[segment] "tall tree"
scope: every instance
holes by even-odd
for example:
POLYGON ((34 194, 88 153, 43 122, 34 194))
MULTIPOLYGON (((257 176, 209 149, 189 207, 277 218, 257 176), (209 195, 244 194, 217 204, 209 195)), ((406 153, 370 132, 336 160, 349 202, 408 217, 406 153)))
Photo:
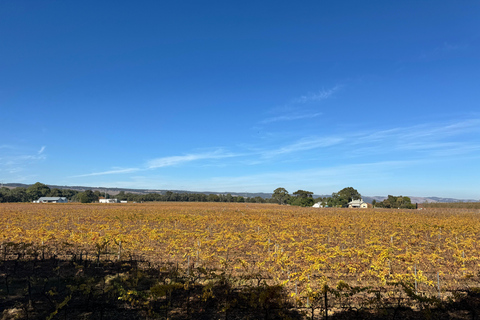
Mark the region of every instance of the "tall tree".
POLYGON ((293 193, 293 195, 299 198, 312 198, 313 194, 313 192, 302 190, 297 190, 297 191, 293 193))
POLYGON ((357 200, 361 199, 361 195, 357 190, 352 187, 346 187, 338 192, 338 195, 342 198, 346 199, 347 201, 347 203, 352 201, 353 200, 357 200))
POLYGON ((97 201, 98 201, 98 197, 94 192, 90 190, 87 190, 78 194, 78 200, 82 203, 91 203, 97 201))
POLYGON ((37 200, 41 197, 43 197, 47 196, 50 192, 50 188, 46 185, 42 183, 38 182, 28 187, 26 191, 29 201, 37 200))
POLYGON ((276 189, 275 189, 272 195, 272 199, 276 200, 274 201, 280 204, 286 204, 290 196, 285 188, 280 187, 276 189))

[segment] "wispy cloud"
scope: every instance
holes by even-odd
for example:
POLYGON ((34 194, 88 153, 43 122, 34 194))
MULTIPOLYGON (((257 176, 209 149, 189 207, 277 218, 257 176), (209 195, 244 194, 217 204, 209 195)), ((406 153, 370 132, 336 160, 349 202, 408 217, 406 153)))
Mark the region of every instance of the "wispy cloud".
POLYGON ((242 156, 239 154, 230 153, 220 150, 215 150, 217 151, 202 153, 195 153, 178 156, 172 156, 157 158, 148 161, 144 166, 131 168, 125 168, 115 169, 91 173, 76 175, 69 177, 72 178, 86 177, 108 175, 131 173, 141 171, 151 170, 161 168, 180 165, 183 164, 196 161, 218 159, 235 157, 242 156))
MULTIPOLYGON (((74 177, 88 177, 104 175, 126 174, 140 172, 148 172, 148 184, 143 185, 158 186, 152 177, 156 174, 171 174, 171 170, 158 170, 163 168, 187 166, 197 161, 204 165, 220 165, 232 168, 232 172, 239 172, 239 176, 202 178, 200 175, 189 178, 181 177, 173 178, 166 176, 164 183, 170 188, 197 189, 206 188, 218 190, 238 190, 244 186, 245 190, 268 190, 273 186, 301 183, 301 187, 313 189, 322 181, 345 184, 353 181, 360 184, 362 179, 368 179, 372 184, 375 179, 387 179, 390 173, 409 166, 426 165, 443 161, 459 156, 463 158, 480 156, 480 145, 477 138, 480 133, 480 118, 446 123, 426 123, 421 125, 400 127, 374 131, 353 131, 340 133, 335 135, 311 136, 281 144, 276 147, 261 147, 245 146, 235 153, 222 149, 206 152, 189 153, 152 159, 135 168, 115 168, 105 171, 79 175, 74 177), (250 174, 266 164, 271 164, 273 172, 262 174, 250 174), (298 162, 299 166, 304 168, 313 167, 313 169, 291 171, 290 167, 282 166, 286 163, 298 162), (226 160, 234 157, 236 161, 226 160)), ((136 187, 142 187, 142 182, 138 179, 136 187)), ((127 175, 128 179, 134 179, 136 175, 127 175)), ((331 191, 336 187, 329 187, 331 191)))
POLYGON ((275 149, 261 152, 262 157, 270 157, 282 155, 315 149, 328 147, 336 145, 346 140, 341 137, 333 137, 313 137, 302 139, 291 144, 275 149))
POLYGON ((265 124, 280 121, 288 121, 304 119, 311 119, 319 116, 323 114, 321 113, 315 113, 311 114, 301 114, 293 115, 295 114, 288 115, 284 115, 265 119, 265 120, 260 121, 261 124, 265 124))
POLYGON ((0 160, 0 172, 4 179, 8 179, 12 181, 25 181, 29 171, 38 163, 44 161, 47 157, 44 151, 47 147, 43 146, 37 151, 33 151, 35 149, 22 146, 4 145, 0 145, 0 149, 2 149, 0 160))
MULTIPOLYGON (((422 156, 458 155, 478 152, 480 144, 475 137, 480 135, 480 119, 470 119, 470 120, 447 123, 428 123, 420 125, 394 128, 375 131, 346 132, 334 135, 314 136, 303 138, 280 147, 269 149, 257 150, 257 154, 264 160, 276 157, 292 155, 296 157, 303 156, 297 160, 301 162, 307 151, 314 151, 329 148, 329 152, 321 152, 331 157, 343 158, 376 156, 386 155, 391 156, 395 155, 403 157, 422 156)), ((253 163, 259 159, 250 159, 253 163)))
POLYGON ((419 57, 421 59, 437 59, 453 54, 466 51, 469 49, 469 45, 465 43, 454 43, 444 42, 444 43, 434 48, 420 54, 419 57))
POLYGON ((147 164, 147 168, 152 169, 178 165, 184 163, 201 160, 212 159, 218 159, 234 157, 239 156, 232 153, 226 153, 222 151, 215 151, 213 152, 202 153, 194 154, 190 154, 179 156, 175 156, 163 157, 150 160, 147 164))
POLYGON ((409 167, 423 164, 427 162, 423 160, 404 160, 402 161, 378 161, 329 166, 302 170, 278 171, 266 173, 236 176, 213 177, 211 178, 188 182, 188 184, 202 186, 202 191, 213 190, 232 190, 237 191, 246 190, 254 190, 270 192, 280 186, 286 187, 290 192, 300 188, 320 193, 324 192, 328 193, 350 184, 370 183, 388 178, 393 170, 404 170, 409 167))
POLYGON ((284 105, 280 107, 271 108, 270 112, 277 114, 273 117, 270 117, 263 120, 259 121, 260 124, 267 124, 282 121, 291 121, 305 119, 309 119, 317 117, 323 114, 320 112, 315 112, 315 110, 306 109, 306 105, 320 102, 329 98, 343 86, 337 85, 332 88, 328 89, 323 89, 317 92, 311 93, 306 94, 292 100, 284 105))
POLYGON ((323 89, 317 92, 304 95, 303 95, 298 98, 293 100, 294 103, 304 104, 306 103, 315 102, 319 102, 329 98, 342 87, 340 85, 336 85, 336 86, 330 89, 323 89))
POLYGON ((69 177, 72 178, 86 177, 97 176, 106 175, 117 174, 130 173, 142 170, 143 169, 137 168, 124 168, 126 169, 121 169, 109 170, 105 171, 79 175, 71 176, 69 177))

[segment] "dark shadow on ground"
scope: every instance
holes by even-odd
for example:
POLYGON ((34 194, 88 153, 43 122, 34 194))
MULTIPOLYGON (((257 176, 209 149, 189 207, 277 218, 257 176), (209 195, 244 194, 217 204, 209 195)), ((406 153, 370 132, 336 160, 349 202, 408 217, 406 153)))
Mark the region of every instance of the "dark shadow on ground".
MULTIPOLYGON (((173 264, 152 266, 148 263, 132 259, 124 261, 113 261, 87 260, 75 256, 70 259, 59 259, 54 256, 41 260, 39 256, 29 257, 19 255, 0 261, 0 320, 21 319, 70 319, 74 320, 99 319, 103 320, 150 319, 170 319, 174 320, 195 319, 325 319, 325 310, 320 307, 316 309, 302 308, 295 306, 283 287, 259 282, 254 286, 247 286, 224 272, 193 268, 189 270, 180 270, 173 264)), ((403 307, 381 307, 370 309, 361 308, 337 309, 332 308, 328 313, 328 319, 479 319, 480 311, 480 291, 472 290, 463 292, 455 301, 439 301, 417 310, 403 307)), ((335 301, 331 298, 330 304, 334 305, 335 301)))

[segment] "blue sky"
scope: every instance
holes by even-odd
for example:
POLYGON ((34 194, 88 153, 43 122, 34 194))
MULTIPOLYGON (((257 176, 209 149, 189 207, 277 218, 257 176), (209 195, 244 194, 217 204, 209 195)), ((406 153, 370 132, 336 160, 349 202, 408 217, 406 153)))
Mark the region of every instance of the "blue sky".
POLYGON ((49 184, 230 192, 271 192, 278 187, 285 187, 290 193, 300 189, 326 195, 351 185, 364 195, 386 195, 437 196, 480 199, 480 1, 407 1, 78 1, 0 1, 0 181, 5 182, 33 183, 38 181, 49 184))

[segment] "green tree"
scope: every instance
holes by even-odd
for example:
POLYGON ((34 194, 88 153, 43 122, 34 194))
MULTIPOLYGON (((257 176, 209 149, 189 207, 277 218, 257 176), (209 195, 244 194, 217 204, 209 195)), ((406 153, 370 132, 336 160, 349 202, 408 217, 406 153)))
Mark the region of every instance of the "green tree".
POLYGON ((312 207, 315 202, 313 198, 305 197, 291 197, 289 201, 289 204, 292 205, 304 207, 312 207))
POLYGON ((305 207, 314 205, 313 195, 313 192, 302 190, 298 190, 292 194, 295 196, 289 198, 288 204, 292 205, 305 207))
POLYGON ((361 199, 361 195, 357 190, 352 187, 346 187, 338 192, 338 195, 342 198, 347 200, 347 203, 353 201, 351 200, 356 200, 361 199))
POLYGON ((48 195, 50 197, 63 197, 63 193, 62 190, 61 190, 57 188, 52 188, 54 189, 51 189, 48 195))
POLYGON ((36 183, 28 187, 26 191, 28 198, 29 201, 37 200, 41 197, 43 197, 47 196, 50 192, 50 188, 46 185, 39 182, 36 183))
POLYGON ((298 190, 292 194, 298 198, 312 198, 313 194, 313 192, 302 190, 298 190))
POLYGON ((80 201, 82 203, 91 203, 97 201, 98 201, 98 197, 95 193, 90 190, 85 190, 87 191, 81 192, 78 195, 78 201, 80 201))
POLYGON ((275 189, 272 195, 272 199, 279 204, 286 204, 290 196, 285 188, 280 187, 276 189, 275 189))
POLYGON ((62 196, 66 197, 69 201, 71 201, 75 195, 79 193, 78 191, 69 189, 63 189, 62 192, 62 196))
POLYGON ((220 197, 218 195, 214 194, 209 194, 207 197, 207 201, 210 202, 220 202, 220 197))
POLYGON ((28 200, 28 196, 26 191, 27 189, 22 187, 18 187, 10 190, 10 198, 11 198, 10 202, 27 202, 28 200))
POLYGON ((332 194, 332 196, 325 199, 322 202, 323 205, 327 205, 330 207, 347 207, 349 202, 353 200, 361 199, 361 194, 355 189, 351 187, 348 187, 343 189, 338 192, 332 194))
POLYGON ((387 199, 386 199, 381 202, 376 203, 377 208, 378 207, 387 208, 394 208, 411 209, 415 209, 416 205, 411 203, 411 199, 409 197, 397 196, 388 195, 387 199))

